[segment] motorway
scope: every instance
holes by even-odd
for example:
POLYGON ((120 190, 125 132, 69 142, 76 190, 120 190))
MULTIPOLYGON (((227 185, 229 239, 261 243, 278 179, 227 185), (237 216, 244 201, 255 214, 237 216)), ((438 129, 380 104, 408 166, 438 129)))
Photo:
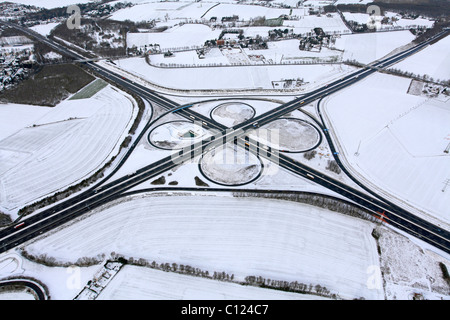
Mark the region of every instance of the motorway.
MULTIPOLYGON (((22 220, 24 224, 19 230, 11 226, 0 231, 0 253, 16 246, 32 238, 85 213, 94 208, 116 199, 129 189, 165 172, 186 161, 212 148, 220 146, 226 141, 232 141, 236 138, 241 146, 245 147, 245 142, 249 143, 249 150, 272 161, 276 161, 279 165, 289 171, 313 181, 348 198, 394 226, 425 241, 449 254, 450 252, 449 240, 450 236, 449 232, 413 215, 402 208, 372 193, 372 196, 350 187, 273 150, 266 150, 263 145, 247 137, 246 132, 256 127, 260 127, 284 115, 349 86, 375 72, 377 68, 384 68, 397 62, 422 49, 438 37, 445 36, 448 31, 444 31, 430 39, 414 47, 372 64, 375 68, 363 68, 329 84, 304 95, 232 128, 227 128, 204 116, 193 111, 188 108, 180 109, 180 105, 143 86, 114 73, 92 62, 86 62, 85 66, 90 68, 99 75, 133 92, 143 98, 159 105, 170 112, 174 112, 190 120, 201 121, 205 127, 218 130, 219 134, 195 144, 189 149, 180 150, 171 155, 140 169, 133 173, 105 184, 99 185, 39 213, 22 220)), ((75 59, 85 58, 40 35, 20 26, 12 25, 66 55, 75 59)), ((336 152, 332 140, 322 122, 321 127, 333 152, 336 152)), ((339 160, 336 153, 335 158, 339 160)))

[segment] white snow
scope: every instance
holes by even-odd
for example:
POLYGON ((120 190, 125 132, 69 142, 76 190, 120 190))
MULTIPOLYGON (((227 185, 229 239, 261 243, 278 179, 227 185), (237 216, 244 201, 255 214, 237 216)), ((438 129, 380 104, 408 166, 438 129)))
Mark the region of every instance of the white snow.
POLYGON ((337 13, 331 13, 330 16, 322 15, 320 17, 315 15, 307 15, 302 17, 298 20, 285 20, 283 23, 283 28, 292 27, 295 33, 300 34, 304 34, 310 32, 315 28, 318 27, 322 28, 324 32, 350 33, 350 31, 337 13))
POLYGON ((217 39, 222 31, 218 29, 214 30, 207 26, 202 24, 186 24, 170 28, 163 32, 135 33, 127 33, 127 46, 131 47, 135 45, 139 47, 152 44, 159 44, 162 51, 163 50, 178 47, 202 46, 206 40, 217 39))
POLYGON ((76 100, 65 100, 34 122, 35 126, 25 128, 0 141, 0 158, 9 160, 0 164, 0 203, 2 208, 9 212, 40 198, 62 189, 76 182, 88 177, 102 166, 118 148, 132 122, 135 110, 134 103, 129 97, 111 87, 106 87, 91 98, 76 100))
POLYGON ((370 299, 383 299, 383 291, 379 289, 369 289, 367 269, 371 266, 378 266, 378 256, 375 241, 371 236, 372 224, 364 221, 310 206, 275 200, 205 196, 192 197, 179 195, 175 197, 159 196, 137 196, 111 205, 68 226, 60 231, 54 231, 26 246, 29 253, 46 253, 58 261, 69 262, 81 257, 96 256, 103 253, 108 256, 112 251, 126 256, 195 266, 203 270, 221 270, 235 274, 235 279, 242 279, 248 275, 259 275, 273 279, 319 284, 345 298, 350 298, 363 296, 370 299))
POLYGON ((325 103, 323 109, 327 116, 340 151, 348 162, 353 173, 364 180, 384 195, 413 209, 426 218, 436 220, 448 229, 449 215, 450 189, 443 192, 445 180, 450 177, 450 155, 443 152, 449 142, 449 134, 450 113, 447 102, 406 94, 412 80, 383 74, 375 74, 360 82, 330 97, 325 103))
POLYGON ((269 7, 254 5, 238 4, 234 4, 222 3, 210 10, 205 14, 204 18, 209 20, 212 17, 217 17, 218 22, 224 17, 230 17, 234 15, 239 16, 239 20, 248 20, 252 18, 260 17, 264 17, 267 19, 277 18, 282 15, 289 15, 290 9, 271 8, 269 7))
POLYGON ((437 80, 450 80, 450 54, 448 49, 450 46, 450 37, 447 37, 427 47, 421 51, 394 65, 393 68, 411 72, 417 75, 427 75, 437 80))
POLYGON ((406 30, 407 31, 383 32, 379 32, 360 34, 344 35, 336 40, 335 48, 344 50, 344 60, 355 60, 364 63, 369 63, 383 57, 392 51, 411 42, 415 38, 410 31, 406 30))
POLYGON ((48 107, 18 104, 0 104, 0 123, 1 121, 0 130, 0 140, 27 126, 32 125, 34 121, 41 117, 53 108, 48 107))
POLYGON ((224 67, 194 68, 164 68, 154 67, 147 64, 144 58, 135 57, 115 61, 118 67, 148 81, 163 87, 175 89, 190 89, 203 90, 214 89, 218 90, 265 89, 274 89, 273 81, 302 78, 307 84, 308 89, 332 80, 337 78, 351 70, 349 66, 341 65, 284 65, 276 66, 272 65, 252 66, 224 67))
POLYGON ((60 24, 57 22, 52 22, 54 23, 49 23, 36 25, 30 28, 31 29, 41 34, 41 35, 48 36, 53 28, 60 24))

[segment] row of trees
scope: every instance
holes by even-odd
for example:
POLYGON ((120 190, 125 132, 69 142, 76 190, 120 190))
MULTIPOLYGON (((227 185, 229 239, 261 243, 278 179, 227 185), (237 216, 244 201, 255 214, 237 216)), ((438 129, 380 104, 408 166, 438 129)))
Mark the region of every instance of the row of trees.
POLYGON ((333 299, 340 299, 338 294, 332 292, 324 286, 319 285, 307 284, 296 281, 287 281, 283 280, 267 279, 260 276, 246 276, 245 279, 245 284, 265 288, 275 289, 279 290, 304 294, 313 294, 332 298, 333 299))
POLYGON ((147 267, 167 272, 171 272, 193 276, 206 278, 223 281, 234 281, 235 277, 234 274, 230 274, 224 271, 214 271, 211 274, 208 270, 204 270, 200 268, 185 264, 170 263, 168 262, 163 263, 159 263, 153 260, 152 262, 146 259, 142 258, 136 259, 132 257, 126 257, 122 255, 115 252, 111 252, 111 258, 115 261, 125 264, 137 265, 138 266, 147 267))
POLYGON ((380 220, 373 216, 370 212, 351 203, 343 200, 334 198, 330 196, 304 192, 287 192, 279 193, 281 192, 257 191, 250 191, 248 192, 233 192, 233 196, 238 197, 259 197, 264 198, 285 200, 298 202, 315 206, 337 212, 369 221, 377 223, 380 223, 380 220))
POLYGON ((34 254, 26 250, 26 247, 20 249, 21 251, 21 255, 25 258, 31 261, 50 267, 69 267, 75 265, 81 267, 87 267, 99 264, 100 263, 105 260, 106 255, 102 253, 92 257, 82 257, 78 258, 76 262, 71 262, 65 261, 65 262, 57 260, 55 257, 51 256, 46 253, 34 254))

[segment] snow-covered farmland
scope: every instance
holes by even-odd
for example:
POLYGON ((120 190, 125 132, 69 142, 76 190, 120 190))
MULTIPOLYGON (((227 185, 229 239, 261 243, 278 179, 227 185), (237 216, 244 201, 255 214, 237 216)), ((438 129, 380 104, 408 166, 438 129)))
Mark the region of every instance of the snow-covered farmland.
POLYGON ((0 140, 27 126, 32 125, 34 121, 41 117, 52 109, 52 108, 44 106, 40 107, 28 105, 14 104, 0 104, 0 119, 1 124, 0 129, 0 140))
POLYGON ((144 45, 159 44, 161 50, 164 50, 181 47, 202 46, 206 40, 217 39, 222 31, 218 29, 214 30, 207 26, 202 24, 186 24, 170 28, 163 32, 137 33, 129 33, 127 36, 127 46, 131 48, 134 45, 138 47, 143 47, 144 45))
POLYGON ((343 56, 344 60, 355 60, 364 63, 369 63, 385 56, 396 49, 410 43, 414 40, 414 36, 410 31, 406 30, 404 31, 371 33, 344 35, 340 38, 336 39, 335 48, 345 51, 343 56))
POLYGON ((435 80, 450 80, 450 54, 448 49, 450 46, 450 37, 448 36, 441 40, 427 47, 421 51, 393 66, 393 68, 402 70, 403 71, 411 72, 417 75, 427 75, 435 80))
POLYGON ((209 9, 217 4, 213 2, 196 2, 192 1, 188 2, 184 1, 176 2, 145 1, 141 3, 135 3, 137 5, 119 10, 112 14, 111 19, 120 21, 129 20, 137 22, 154 20, 165 21, 182 19, 183 21, 186 19, 200 19, 205 13, 209 9))
MULTIPOLYGON (((7 212, 12 213, 23 206, 71 185, 88 177, 103 166, 118 150, 130 127, 137 112, 134 100, 129 96, 108 85, 89 99, 65 100, 41 117, 33 122, 33 125, 22 129, 0 141, 0 158, 8 160, 0 162, 0 205, 7 212)), ((20 114, 15 114, 18 119, 20 114)))
POLYGON ((313 88, 325 83, 336 79, 347 73, 351 72, 354 69, 345 65, 336 65, 332 64, 320 65, 273 65, 251 66, 219 67, 197 68, 161 68, 148 65, 144 58, 134 57, 116 61, 117 66, 126 71, 134 75, 159 86, 172 89, 209 90, 232 90, 265 89, 271 90, 276 88, 275 83, 280 81, 302 79, 305 83, 301 89, 305 90, 313 88))
POLYGON ((283 22, 283 28, 289 27, 293 28, 294 33, 300 34, 304 34, 310 32, 317 27, 322 28, 326 32, 349 33, 350 31, 337 13, 332 13, 328 15, 330 16, 324 15, 319 16, 313 15, 306 15, 302 17, 298 20, 287 20, 283 22))
POLYGON ((378 256, 375 239, 371 235, 373 227, 371 223, 314 207, 296 203, 274 200, 212 196, 157 196, 139 195, 112 204, 69 225, 61 230, 55 231, 26 245, 27 252, 38 255, 45 253, 60 262, 74 262, 80 257, 95 257, 103 253, 108 256, 112 251, 130 257, 195 266, 203 270, 222 270, 235 275, 235 279, 242 281, 246 275, 258 275, 272 279, 324 285, 332 292, 337 292, 343 298, 383 299, 383 289, 368 287, 368 281, 373 274, 368 274, 368 267, 378 267, 378 256))
POLYGON ((411 79, 396 77, 384 74, 375 74, 332 96, 324 102, 324 110, 339 150, 345 158, 352 172, 386 197, 406 206, 417 212, 448 229, 450 209, 450 188, 444 190, 446 180, 450 179, 450 155, 444 151, 450 142, 450 114, 448 102, 430 98, 407 94, 411 79))
MULTIPOLYGON (((254 5, 236 4, 222 3, 209 10, 204 16, 204 18, 209 20, 211 18, 215 16, 219 22, 223 17, 230 17, 234 15, 238 16, 240 20, 249 20, 253 18, 260 17, 264 17, 267 19, 271 19, 280 17, 282 15, 289 15, 290 9, 273 8, 264 6, 254 5)), ((301 11, 298 10, 293 10, 293 15, 301 11)))

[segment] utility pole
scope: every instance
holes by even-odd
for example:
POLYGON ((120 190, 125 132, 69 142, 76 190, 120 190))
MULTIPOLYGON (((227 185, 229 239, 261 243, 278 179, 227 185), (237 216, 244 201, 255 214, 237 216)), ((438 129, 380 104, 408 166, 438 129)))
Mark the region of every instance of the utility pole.
POLYGON ((446 187, 450 185, 450 179, 446 179, 444 182, 444 186, 442 190, 442 192, 445 192, 446 187))
POLYGON ((357 156, 359 156, 359 152, 361 141, 362 140, 360 140, 357 150, 354 155, 357 156))

